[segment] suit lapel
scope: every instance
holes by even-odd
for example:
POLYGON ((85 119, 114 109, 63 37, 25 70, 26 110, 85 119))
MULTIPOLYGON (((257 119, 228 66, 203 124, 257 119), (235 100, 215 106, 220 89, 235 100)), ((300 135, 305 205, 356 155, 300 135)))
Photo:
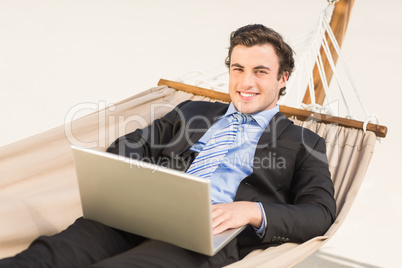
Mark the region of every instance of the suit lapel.
POLYGON ((217 107, 217 105, 210 105, 209 109, 206 115, 201 115, 201 116, 194 125, 194 129, 198 130, 197 131, 193 131, 190 137, 191 144, 189 145, 187 149, 188 149, 201 138, 212 125, 226 112, 228 107, 227 105, 223 106, 221 105, 217 107))
POLYGON ((258 142, 255 155, 258 156, 260 155, 263 148, 265 148, 270 145, 275 146, 278 138, 292 122, 285 116, 282 113, 278 112, 271 120, 266 129, 265 129, 258 142))

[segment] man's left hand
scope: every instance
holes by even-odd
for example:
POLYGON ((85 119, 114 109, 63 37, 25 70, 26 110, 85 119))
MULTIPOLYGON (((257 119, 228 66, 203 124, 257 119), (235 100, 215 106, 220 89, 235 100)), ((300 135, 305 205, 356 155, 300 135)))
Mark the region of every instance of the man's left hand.
POLYGON ((228 229, 237 228, 249 224, 257 228, 260 228, 262 221, 262 217, 261 212, 259 207, 257 203, 245 201, 239 201, 237 202, 216 204, 212 205, 213 229, 213 234, 218 234, 228 229))

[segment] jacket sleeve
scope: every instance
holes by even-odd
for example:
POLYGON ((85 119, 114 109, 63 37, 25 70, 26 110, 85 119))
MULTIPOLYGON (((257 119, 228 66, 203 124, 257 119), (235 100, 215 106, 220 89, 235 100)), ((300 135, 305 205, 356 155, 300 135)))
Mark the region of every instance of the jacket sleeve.
POLYGON ((183 119, 180 110, 188 101, 181 103, 170 112, 161 118, 156 120, 144 129, 138 129, 119 138, 111 144, 107 150, 107 152, 114 153, 135 159, 155 163, 160 156, 162 151, 166 148, 174 135, 180 130, 183 119))
POLYGON ((267 228, 262 242, 266 242, 270 243, 274 242, 303 242, 316 236, 323 235, 334 221, 336 208, 334 197, 334 190, 327 162, 325 144, 324 140, 320 137, 312 148, 304 148, 302 155, 297 157, 298 161, 295 163, 293 176, 289 193, 289 203, 262 202, 267 218, 267 228))

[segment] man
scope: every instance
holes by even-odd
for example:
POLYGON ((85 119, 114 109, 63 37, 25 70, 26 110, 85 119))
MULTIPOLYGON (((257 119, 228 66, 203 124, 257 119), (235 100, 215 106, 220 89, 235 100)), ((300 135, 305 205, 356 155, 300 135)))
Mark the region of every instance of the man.
POLYGON ((214 256, 209 257, 168 244, 148 239, 111 228, 90 220, 80 218, 66 230, 52 237, 41 237, 34 241, 29 249, 13 258, 0 261, 0 265, 23 267, 31 264, 53 267, 80 267, 84 266, 101 267, 221 267, 238 260, 254 249, 272 246, 287 242, 302 242, 325 232, 334 220, 335 208, 332 185, 325 154, 325 144, 322 138, 308 130, 295 126, 279 112, 277 100, 284 92, 286 83, 294 67, 293 52, 276 32, 261 25, 249 25, 232 32, 227 62, 230 76, 229 91, 232 101, 230 105, 219 103, 188 101, 180 104, 172 111, 146 128, 137 130, 118 139, 109 147, 108 151, 174 168, 211 180, 211 197, 213 204, 213 231, 218 234, 226 229, 249 225, 244 231, 214 256))

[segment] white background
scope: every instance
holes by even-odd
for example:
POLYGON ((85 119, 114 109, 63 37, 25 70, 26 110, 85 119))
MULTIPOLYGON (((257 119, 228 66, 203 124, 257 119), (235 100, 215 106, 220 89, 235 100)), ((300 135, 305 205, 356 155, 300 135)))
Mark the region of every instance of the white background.
MULTIPOLYGON (((227 53, 228 39, 230 32, 248 23, 262 23, 279 31, 288 39, 313 29, 321 11, 326 5, 326 0, 242 1, 218 1, 214 0, 192 1, 137 1, 119 0, 114 1, 62 0, 58 1, 44 0, 0 0, 0 146, 4 146, 63 124, 67 113, 73 106, 83 102, 100 102, 113 103, 155 86, 160 77, 173 80, 188 72, 195 70, 206 70, 222 64, 227 53)), ((371 266, 396 267, 402 264, 402 231, 401 175, 399 170, 401 146, 399 121, 401 90, 400 75, 401 71, 402 21, 401 16, 402 0, 357 0, 354 6, 347 34, 342 50, 356 83, 361 90, 369 109, 379 115, 382 124, 389 127, 389 136, 376 145, 376 150, 359 195, 346 221, 332 240, 303 264, 307 267, 320 264, 337 266, 341 263, 353 267, 371 266)))

